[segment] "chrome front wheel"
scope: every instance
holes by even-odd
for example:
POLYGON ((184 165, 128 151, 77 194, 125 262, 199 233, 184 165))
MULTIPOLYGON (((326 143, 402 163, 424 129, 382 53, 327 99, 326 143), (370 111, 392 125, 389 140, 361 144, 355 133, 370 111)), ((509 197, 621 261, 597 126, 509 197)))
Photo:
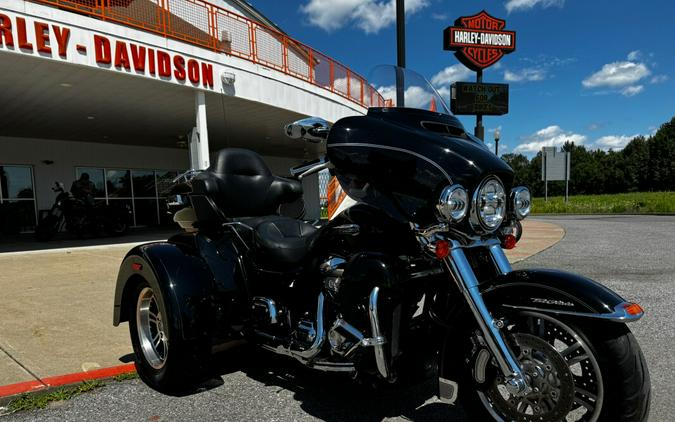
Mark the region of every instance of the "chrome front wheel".
POLYGON ((157 370, 162 369, 166 362, 169 350, 169 343, 168 330, 165 329, 165 318, 160 310, 157 299, 153 290, 149 287, 144 287, 141 291, 138 296, 136 311, 136 319, 138 339, 141 350, 146 361, 152 368, 157 370))

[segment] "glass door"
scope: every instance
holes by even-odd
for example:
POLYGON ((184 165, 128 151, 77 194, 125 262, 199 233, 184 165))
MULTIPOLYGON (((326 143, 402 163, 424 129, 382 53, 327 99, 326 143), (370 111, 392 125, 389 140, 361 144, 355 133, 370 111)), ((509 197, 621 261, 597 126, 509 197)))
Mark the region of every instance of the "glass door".
POLYGON ((34 231, 36 224, 37 218, 33 170, 32 166, 18 165, 0 165, 0 232, 7 234, 14 234, 34 231))

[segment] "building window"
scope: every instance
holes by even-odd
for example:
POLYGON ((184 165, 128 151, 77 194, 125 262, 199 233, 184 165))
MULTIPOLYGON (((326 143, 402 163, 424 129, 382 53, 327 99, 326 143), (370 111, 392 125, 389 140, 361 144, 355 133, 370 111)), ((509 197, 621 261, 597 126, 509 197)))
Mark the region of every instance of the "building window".
POLYGON ((33 170, 31 166, 17 165, 0 165, 0 232, 6 234, 13 234, 33 231, 35 227, 37 219, 34 185, 33 170))
POLYGON ((82 167, 76 167, 76 176, 78 180, 83 173, 87 173, 96 188, 95 199, 114 205, 129 205, 133 211, 133 226, 151 226, 171 224, 171 219, 166 216, 166 192, 179 172, 171 170, 121 169, 82 167))

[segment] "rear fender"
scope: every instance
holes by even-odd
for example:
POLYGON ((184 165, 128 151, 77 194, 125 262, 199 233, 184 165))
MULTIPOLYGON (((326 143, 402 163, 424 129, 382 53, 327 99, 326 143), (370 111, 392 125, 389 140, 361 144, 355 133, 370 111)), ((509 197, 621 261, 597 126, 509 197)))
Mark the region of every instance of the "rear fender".
POLYGON ((520 310, 534 311, 549 314, 621 322, 629 322, 637 320, 643 316, 643 312, 632 314, 628 312, 627 307, 631 304, 616 293, 597 282, 582 276, 557 270, 535 269, 513 271, 499 276, 490 282, 481 285, 481 293, 489 309, 520 310))
POLYGON ((122 263, 119 271, 115 293, 113 323, 116 326, 132 317, 127 310, 131 308, 129 302, 133 300, 132 293, 137 283, 144 280, 156 291, 161 292, 167 316, 174 331, 182 334, 184 340, 200 337, 212 331, 215 318, 213 294, 214 290, 214 277, 205 261, 196 251, 181 245, 165 242, 146 244, 136 247, 129 252, 122 263))

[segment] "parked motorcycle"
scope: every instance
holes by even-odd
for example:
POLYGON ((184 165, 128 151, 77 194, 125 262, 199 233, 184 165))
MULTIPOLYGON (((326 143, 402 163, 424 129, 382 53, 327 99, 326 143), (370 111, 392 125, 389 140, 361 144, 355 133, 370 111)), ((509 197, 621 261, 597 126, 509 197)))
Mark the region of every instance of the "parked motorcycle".
POLYGON ((66 190, 62 182, 56 182, 52 190, 57 194, 54 204, 47 214, 43 217, 36 228, 36 238, 41 241, 49 241, 58 233, 65 230, 79 237, 89 234, 96 235, 106 234, 119 236, 127 232, 132 216, 132 211, 128 205, 114 206, 103 203, 96 203, 88 204, 84 199, 76 197, 66 190))
POLYGON ((352 202, 322 227, 276 214, 280 206, 301 196, 301 182, 274 176, 258 153, 242 149, 226 149, 218 152, 212 165, 177 187, 192 203, 174 216, 186 231, 164 242, 148 243, 130 250, 120 267, 114 303, 114 326, 127 320, 139 375, 148 386, 163 392, 175 392, 207 373, 211 354, 243 339, 268 351, 287 356, 315 370, 348 373, 356 378, 382 384, 407 383, 430 377, 438 378, 438 395, 443 402, 460 403, 471 420, 534 421, 641 421, 647 419, 650 397, 650 380, 644 356, 626 324, 642 318, 643 310, 602 285, 582 276, 556 270, 513 270, 503 250, 515 247, 518 223, 530 213, 531 197, 526 187, 513 187, 513 170, 466 130, 447 110, 438 94, 424 78, 410 71, 389 66, 398 107, 371 108, 366 116, 346 117, 331 125, 318 118, 301 120, 285 127, 288 137, 326 144, 327 156, 291 171, 299 180, 326 168, 334 174, 352 202))

